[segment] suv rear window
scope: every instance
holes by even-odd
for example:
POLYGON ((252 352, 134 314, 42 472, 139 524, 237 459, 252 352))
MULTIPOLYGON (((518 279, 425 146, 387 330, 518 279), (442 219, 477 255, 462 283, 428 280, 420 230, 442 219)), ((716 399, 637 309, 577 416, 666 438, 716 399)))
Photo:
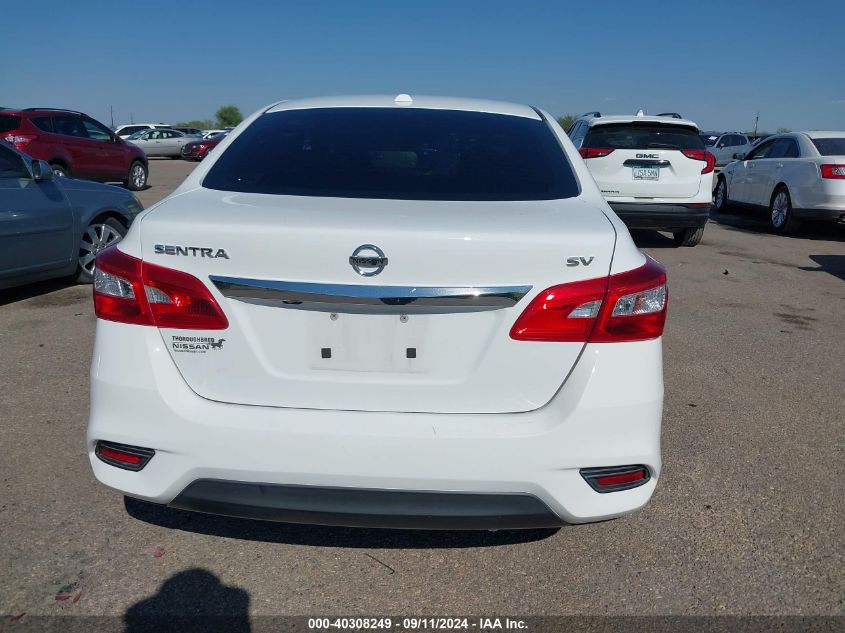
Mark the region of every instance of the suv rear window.
POLYGON ((21 116, 7 115, 0 115, 0 133, 3 133, 11 131, 16 130, 20 127, 21 120, 21 116))
POLYGON ((578 196, 578 183, 560 144, 544 121, 513 116, 453 110, 372 108, 316 108, 264 114, 239 135, 214 163, 202 185, 216 190, 283 195, 420 200, 546 200, 578 196))
POLYGON ((826 156, 832 156, 841 155, 845 156, 845 138, 815 138, 811 140, 821 155, 826 156))
POLYGON ((704 143, 695 128, 676 125, 665 125, 650 123, 638 123, 615 123, 593 126, 585 139, 584 148, 643 149, 700 150, 704 149, 704 143))

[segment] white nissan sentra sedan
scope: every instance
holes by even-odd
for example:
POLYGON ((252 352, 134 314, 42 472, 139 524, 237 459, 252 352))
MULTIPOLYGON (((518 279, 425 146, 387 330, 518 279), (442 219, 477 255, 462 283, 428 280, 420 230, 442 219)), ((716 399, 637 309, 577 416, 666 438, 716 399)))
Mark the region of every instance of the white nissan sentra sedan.
POLYGON ((545 527, 618 517, 642 507, 652 497, 661 470, 660 433, 663 392, 661 339, 667 306, 666 269, 636 249, 623 223, 612 213, 567 135, 548 114, 532 107, 490 101, 401 95, 282 101, 249 117, 169 197, 140 215, 122 242, 98 255, 94 295, 97 323, 87 444, 94 473, 101 482, 135 498, 188 510, 281 521, 354 526, 478 529, 545 527))

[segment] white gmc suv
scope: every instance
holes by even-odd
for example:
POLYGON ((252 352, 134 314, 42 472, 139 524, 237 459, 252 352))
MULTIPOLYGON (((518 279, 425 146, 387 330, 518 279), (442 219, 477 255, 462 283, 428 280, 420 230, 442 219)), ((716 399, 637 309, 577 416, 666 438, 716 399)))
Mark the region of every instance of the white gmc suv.
POLYGON ((712 201, 713 177, 715 158, 705 147, 696 123, 674 116, 646 116, 640 113, 634 116, 604 116, 596 111, 578 119, 569 132, 570 138, 586 162, 603 195, 617 215, 631 228, 660 230, 672 232, 677 246, 695 246, 701 241, 712 201))
POLYGON ((538 109, 507 103, 400 95, 393 97, 345 97, 282 102, 256 113, 230 134, 172 195, 139 216, 123 241, 98 255, 94 293, 97 322, 87 446, 97 479, 131 497, 190 510, 283 521, 363 526, 459 528, 525 528, 600 520, 633 512, 650 500, 660 473, 660 431, 663 393, 661 340, 666 314, 666 272, 661 265, 639 252, 602 197, 580 157, 554 119, 538 109))

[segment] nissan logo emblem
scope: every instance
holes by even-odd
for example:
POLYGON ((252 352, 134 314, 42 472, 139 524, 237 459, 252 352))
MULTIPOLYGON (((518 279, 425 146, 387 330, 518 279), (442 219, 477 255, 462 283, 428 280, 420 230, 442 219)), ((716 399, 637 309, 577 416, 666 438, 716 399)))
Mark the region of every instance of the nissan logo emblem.
POLYGON ((353 253, 349 258, 349 262, 353 269, 360 275, 367 277, 371 277, 377 275, 382 272, 388 263, 388 259, 380 248, 371 244, 365 244, 356 248, 353 253))

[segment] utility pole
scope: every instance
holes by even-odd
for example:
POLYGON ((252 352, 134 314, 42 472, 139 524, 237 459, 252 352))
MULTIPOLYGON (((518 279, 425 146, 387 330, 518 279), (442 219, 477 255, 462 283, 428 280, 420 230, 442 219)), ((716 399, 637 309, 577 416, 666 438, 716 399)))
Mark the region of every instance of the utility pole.
POLYGON ((758 123, 759 119, 759 111, 758 111, 755 118, 754 134, 755 140, 757 136, 758 123))
POLYGON ((111 129, 114 129, 114 123, 113 106, 110 106, 110 113, 111 129))
POLYGON ((132 113, 130 113, 130 123, 134 124, 134 114, 132 113))

